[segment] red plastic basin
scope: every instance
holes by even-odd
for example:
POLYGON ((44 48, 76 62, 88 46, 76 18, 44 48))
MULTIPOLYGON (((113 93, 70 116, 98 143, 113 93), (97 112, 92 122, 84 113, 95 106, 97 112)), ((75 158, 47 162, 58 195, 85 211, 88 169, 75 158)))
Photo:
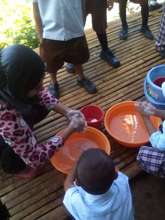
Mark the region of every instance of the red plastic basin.
POLYGON ((88 126, 91 126, 99 129, 103 121, 104 117, 104 113, 102 109, 98 106, 94 105, 90 105, 86 106, 85 105, 82 109, 81 107, 81 111, 84 115, 87 122, 88 126))

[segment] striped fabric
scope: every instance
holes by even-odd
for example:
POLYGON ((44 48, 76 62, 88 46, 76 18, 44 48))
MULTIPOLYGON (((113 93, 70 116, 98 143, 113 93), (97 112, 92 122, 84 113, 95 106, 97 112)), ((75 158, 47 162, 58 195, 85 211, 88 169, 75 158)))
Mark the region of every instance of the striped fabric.
POLYGON ((138 161, 140 166, 148 173, 164 178, 165 176, 165 152, 159 150, 152 147, 146 146, 142 146, 144 147, 141 147, 137 156, 137 161, 138 161))
POLYGON ((160 25, 160 29, 156 42, 156 49, 159 51, 165 51, 165 5, 164 8, 162 16, 160 25))

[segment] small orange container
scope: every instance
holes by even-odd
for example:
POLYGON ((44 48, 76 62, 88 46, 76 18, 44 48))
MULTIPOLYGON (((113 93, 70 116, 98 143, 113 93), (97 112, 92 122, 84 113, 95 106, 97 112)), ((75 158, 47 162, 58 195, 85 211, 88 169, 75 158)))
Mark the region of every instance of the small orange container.
MULTIPOLYGON (((116 104, 109 109, 108 109, 105 115, 104 122, 105 127, 108 133, 122 145, 128 147, 139 147, 145 144, 149 141, 149 135, 143 119, 141 115, 137 109, 135 105, 135 102, 131 101, 127 101, 116 104)), ((158 128, 161 122, 161 119, 157 117, 152 116, 151 119, 152 122, 155 127, 158 128)))
POLYGON ((111 147, 109 141, 105 135, 100 131, 99 130, 92 127, 87 127, 85 131, 81 133, 76 132, 71 135, 65 142, 63 146, 54 154, 50 161, 55 168, 63 173, 68 174, 68 173, 78 159, 82 152, 90 148, 98 148, 102 149, 108 154, 110 154, 111 147))

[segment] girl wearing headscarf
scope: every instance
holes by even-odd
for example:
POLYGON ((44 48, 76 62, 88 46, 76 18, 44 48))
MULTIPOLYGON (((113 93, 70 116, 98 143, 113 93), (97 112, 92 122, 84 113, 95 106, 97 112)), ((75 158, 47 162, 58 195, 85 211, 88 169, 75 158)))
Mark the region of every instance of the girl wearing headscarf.
POLYGON ((83 130, 85 123, 82 114, 78 111, 71 110, 63 105, 49 93, 47 89, 42 87, 42 81, 44 77, 44 73, 45 69, 44 64, 38 55, 31 49, 22 45, 13 45, 1 50, 0 53, 0 161, 2 167, 5 172, 19 175, 25 177, 32 177, 36 175, 39 169, 54 153, 58 148, 62 146, 67 137, 73 132, 83 130), (44 143, 38 143, 33 131, 33 126, 44 118, 51 109, 67 117, 69 124, 60 135, 56 135, 48 140, 44 143))

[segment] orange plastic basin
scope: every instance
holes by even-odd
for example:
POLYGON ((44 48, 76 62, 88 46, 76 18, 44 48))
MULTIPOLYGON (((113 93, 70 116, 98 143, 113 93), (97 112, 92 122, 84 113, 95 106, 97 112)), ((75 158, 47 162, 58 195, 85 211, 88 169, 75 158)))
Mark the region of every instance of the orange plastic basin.
MULTIPOLYGON (((149 135, 142 117, 135 105, 135 102, 131 101, 127 101, 120 103, 113 106, 109 109, 107 111, 105 115, 104 122, 105 127, 108 133, 121 144, 127 147, 138 147, 142 145, 147 143, 149 140, 149 135)), ((155 127, 158 128, 161 122, 161 119, 157 117, 152 116, 151 119, 152 122, 155 127)))
POLYGON ((80 133, 76 132, 71 135, 65 142, 64 146, 62 147, 56 152, 55 153, 51 159, 52 164, 55 168, 63 173, 68 174, 68 173, 71 169, 83 151, 88 149, 91 148, 98 148, 102 149, 108 154, 110 154, 111 147, 109 141, 105 135, 100 131, 95 128, 91 127, 87 127, 87 128, 84 132, 80 133))

